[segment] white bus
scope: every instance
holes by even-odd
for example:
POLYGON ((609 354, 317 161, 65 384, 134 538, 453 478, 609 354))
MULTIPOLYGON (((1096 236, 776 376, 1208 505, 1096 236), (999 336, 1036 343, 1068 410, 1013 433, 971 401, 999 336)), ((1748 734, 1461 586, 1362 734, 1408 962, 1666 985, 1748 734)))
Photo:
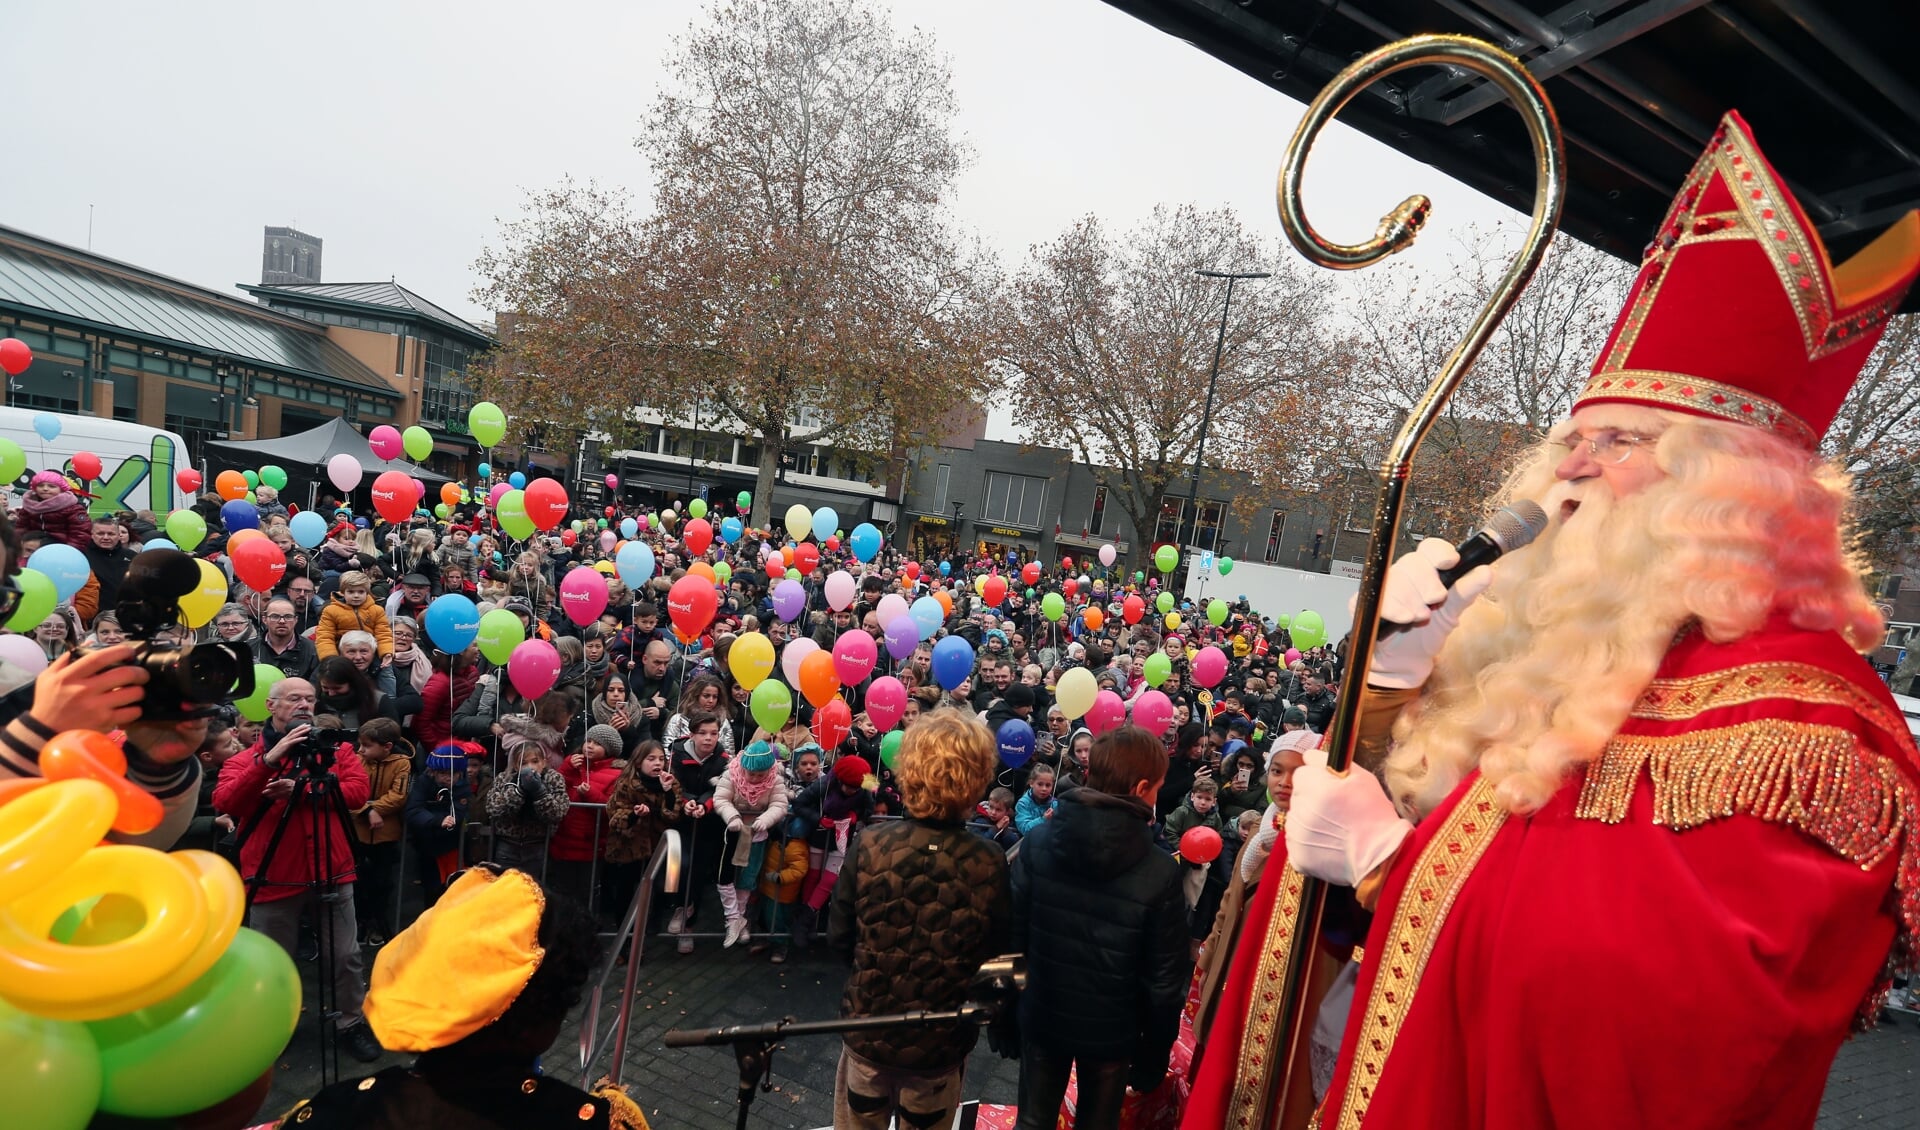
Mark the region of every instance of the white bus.
POLYGON ((17 443, 26 456, 27 470, 15 486, 24 492, 26 481, 37 471, 51 469, 73 477, 70 460, 76 452, 90 452, 102 460, 101 476, 87 484, 92 514, 103 515, 122 510, 149 510, 162 519, 171 510, 192 504, 193 496, 179 489, 175 472, 190 466, 185 441, 175 433, 131 423, 90 416, 40 412, 28 408, 0 407, 0 437, 17 443), (60 433, 51 441, 42 440, 33 423, 43 415, 59 421, 60 433))

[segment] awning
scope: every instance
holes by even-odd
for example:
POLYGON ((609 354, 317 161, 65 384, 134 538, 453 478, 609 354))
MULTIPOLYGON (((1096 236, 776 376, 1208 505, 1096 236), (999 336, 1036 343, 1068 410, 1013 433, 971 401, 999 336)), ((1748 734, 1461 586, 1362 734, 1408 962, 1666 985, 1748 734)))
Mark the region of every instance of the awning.
POLYGON ((337 454, 347 454, 354 458, 366 476, 397 470, 431 485, 453 481, 447 476, 403 460, 382 460, 372 452, 367 439, 342 419, 336 417, 317 427, 291 436, 255 441, 213 440, 206 444, 210 462, 244 468, 253 468, 267 463, 322 468, 337 454))
POLYGON ((1055 536, 1056 544, 1095 551, 1111 544, 1118 555, 1128 554, 1130 546, 1128 542, 1094 537, 1062 533, 1055 536))

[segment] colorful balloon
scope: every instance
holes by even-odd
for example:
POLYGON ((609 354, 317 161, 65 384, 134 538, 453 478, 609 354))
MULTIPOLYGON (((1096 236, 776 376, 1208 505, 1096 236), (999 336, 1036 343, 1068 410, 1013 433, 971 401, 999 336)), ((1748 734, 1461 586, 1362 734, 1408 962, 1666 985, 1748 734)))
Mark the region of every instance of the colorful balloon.
POLYGON ((836 750, 847 738, 851 729, 851 709, 844 700, 834 697, 816 710, 810 729, 814 738, 825 750, 836 750))
POLYGON ((569 503, 567 492, 559 481, 551 478, 541 478, 528 483, 522 491, 522 503, 525 513, 537 530, 549 531, 557 527, 565 517, 569 503))
POLYGON ((866 711, 873 724, 882 731, 891 730, 903 715, 908 695, 903 683, 893 676, 879 676, 868 686, 865 699, 866 711))
POLYGON ((836 696, 841 684, 835 672, 835 663, 831 653, 824 651, 816 651, 809 654, 801 661, 799 669, 799 689, 808 702, 818 709, 836 696))
POLYGON ((431 434, 423 427, 416 425, 407 428, 402 434, 403 449, 409 458, 417 462, 426 459, 433 451, 433 440, 431 434))
POLYGON ((23 372, 31 365, 33 358, 32 350, 26 343, 16 338, 8 337, 0 340, 0 369, 10 376, 16 376, 23 372))
POLYGON ((368 433, 368 443, 374 454, 385 461, 390 461, 399 457, 404 451, 404 439, 399 430, 390 425, 383 424, 375 427, 368 433))
POLYGON ((498 665, 507 663, 514 651, 526 638, 526 626, 517 614, 504 608, 494 608, 479 617, 477 631, 473 637, 481 653, 488 661, 498 665))
POLYGON ((832 652, 835 673, 841 684, 856 687, 867 679, 877 662, 878 652, 876 643, 866 631, 856 627, 840 633, 832 652))
POLYGON ((236 548, 230 543, 228 549, 235 575, 250 588, 257 592, 272 592, 286 573, 287 565, 285 553, 269 539, 263 537, 247 541, 236 548))
POLYGON ((923 636, 912 616, 897 616, 883 626, 883 639, 888 655, 897 661, 905 660, 913 654, 923 636))
POLYGON ((584 626, 597 620, 609 602, 609 592, 606 577, 590 568, 577 566, 566 573, 557 590, 563 612, 576 626, 584 626))
POLYGON ((1194 681, 1200 686, 1210 688, 1217 685, 1225 675, 1227 667, 1227 659, 1225 653, 1218 647, 1209 646, 1200 650, 1193 658, 1191 670, 1194 681))
POLYGON ((1150 687, 1159 687, 1172 675, 1171 659, 1163 650, 1156 650, 1147 657, 1143 664, 1143 677, 1150 687))
POLYGON ((480 402, 473 405, 469 413, 468 422, 469 432, 481 447, 490 448, 499 444, 504 437, 506 424, 505 414, 498 405, 491 402, 480 402))
POLYGON ((58 601, 68 601, 84 587, 91 573, 89 564, 83 552, 63 542, 45 542, 28 557, 27 566, 42 574, 53 584, 58 601))
POLYGON ((837 513, 832 507, 824 507, 812 513, 811 529, 817 541, 824 542, 839 529, 839 518, 837 513))
POLYGON ((1135 701, 1132 711, 1134 723, 1157 736, 1165 734, 1175 718, 1175 709, 1169 697, 1155 688, 1143 692, 1135 701))
POLYGON ((516 690, 526 699, 535 699, 552 688, 560 673, 561 663, 558 651, 551 643, 541 639, 528 639, 519 644, 510 655, 507 666, 508 676, 516 690))
POLYGON ((951 691, 973 675, 975 660, 974 650, 965 638, 956 635, 942 638, 934 646, 931 663, 931 671, 936 682, 944 690, 951 691))
POLYGON ((1154 564, 1161 573, 1170 573, 1177 567, 1179 560, 1178 550, 1173 545, 1162 545, 1155 551, 1154 564))
POLYGON ((775 613, 781 620, 790 622, 795 620, 804 612, 806 603, 806 591, 799 582, 791 579, 782 579, 772 590, 772 602, 775 613))
POLYGON ((703 519, 695 518, 688 521, 682 533, 682 540, 691 555, 704 555, 712 544, 713 532, 711 525, 703 519))
POLYGON ((1073 667, 1064 673, 1056 683, 1055 703, 1069 720, 1084 717, 1092 707, 1099 690, 1097 681, 1091 671, 1084 667, 1073 667))
POLYGON ((331 456, 327 463, 327 474, 330 482, 340 491, 350 491, 356 488, 362 479, 362 469, 358 461, 351 455, 343 452, 331 456))
POLYGON ((655 557, 650 547, 641 541, 629 541, 619 548, 615 557, 615 565, 620 579, 630 587, 639 587, 652 578, 656 568, 655 557))
POLYGON ((807 507, 799 503, 793 503, 785 515, 785 528, 789 537, 797 541, 806 537, 810 534, 812 526, 812 515, 807 507))
POLYGON ((261 483, 278 491, 286 488, 289 478, 284 469, 276 465, 269 464, 262 466, 259 470, 259 476, 261 483))
POLYGON ((712 583, 696 576, 688 575, 675 582, 669 591, 667 602, 669 616, 682 641, 690 641, 698 637, 711 623, 717 607, 717 597, 712 583))
POLYGON ((1196 825, 1182 834, 1179 843, 1179 852, 1182 859, 1190 863, 1209 864, 1219 857, 1223 846, 1221 834, 1216 830, 1205 825, 1196 825))
POLYGON ((429 605, 424 618, 424 626, 432 643, 443 652, 457 656, 473 643, 479 627, 479 616, 477 607, 472 600, 461 594, 448 593, 435 598, 429 605))
POLYGON ((1098 554, 1098 558, 1102 566, 1110 568, 1115 564, 1117 553, 1115 548, 1111 543, 1100 547, 1098 554))
POLYGON ((1011 718, 1001 723, 996 734, 996 742, 999 760, 1010 769, 1017 769, 1031 757, 1035 742, 1035 735, 1030 723, 1021 718, 1011 718))
POLYGON ((90 482, 99 478, 102 472, 102 463, 98 456, 88 452, 82 451, 74 454, 69 461, 72 471, 84 482, 90 482))
POLYGON ((1094 702, 1085 715, 1085 724, 1092 733, 1097 736, 1124 724, 1126 709, 1123 701, 1113 690, 1097 690, 1094 702))
POLYGON ((798 685, 800 665, 808 655, 820 650, 819 646, 809 637, 799 637, 789 641, 781 652, 780 665, 788 685, 798 685))

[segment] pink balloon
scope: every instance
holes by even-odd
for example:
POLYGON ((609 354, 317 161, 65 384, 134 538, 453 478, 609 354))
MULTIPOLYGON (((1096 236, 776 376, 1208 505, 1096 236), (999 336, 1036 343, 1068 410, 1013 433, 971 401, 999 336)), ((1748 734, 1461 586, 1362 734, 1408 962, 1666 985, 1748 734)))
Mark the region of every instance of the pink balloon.
POLYGON ((1135 724, 1156 735, 1164 734, 1175 716, 1175 709, 1169 697, 1158 690, 1149 689, 1142 694, 1133 707, 1133 717, 1135 724))
POLYGON ((368 442, 375 455, 384 460, 393 460, 403 453, 403 439, 400 431, 390 425, 383 424, 372 429, 368 436, 368 442))
POLYGON ((424 499, 426 495, 426 486, 423 480, 415 476, 412 480, 416 493, 417 499, 424 499))
POLYGON ((605 485, 609 491, 617 489, 618 483, 618 479, 616 475, 612 474, 605 475, 605 485))
POLYGON ((877 608, 878 618, 883 625, 892 622, 897 616, 909 615, 909 606, 905 599, 897 593, 889 593, 881 598, 877 608))
POLYGON ((489 508, 497 509, 500 499, 512 489, 508 483, 500 482, 495 484, 489 489, 488 504, 489 508))
POLYGON ((1289 647, 1284 654, 1285 662, 1290 665, 1300 659, 1302 653, 1296 648, 1289 647))
POLYGON ((609 599, 608 585, 605 576, 592 568, 581 566, 570 570, 563 578, 559 587, 559 599, 564 612, 576 625, 584 626, 596 620, 607 606, 609 599))
POLYGON ((903 715, 907 694, 904 684, 892 676, 881 676, 873 681, 868 688, 865 700, 867 714, 877 729, 883 732, 891 730, 903 715))
POLYGON ((827 577, 824 586, 824 592, 830 608, 835 611, 844 610, 850 606, 857 594, 857 583, 851 575, 843 570, 837 570, 827 577))
POLYGON ((1106 567, 1113 567, 1117 555, 1114 545, 1102 545, 1098 552, 1098 557, 1102 565, 1106 567))
POLYGON ((545 640, 534 639, 524 641, 515 647, 508 660, 508 675, 517 691, 527 699, 535 699, 552 688, 559 675, 561 663, 557 649, 545 640))
POLYGON ((799 637, 789 641, 781 651, 781 667, 789 687, 797 687, 800 682, 800 664, 807 656, 819 650, 819 646, 810 637, 799 637))
POLYGON ((618 540, 612 530, 603 530, 599 536, 599 544, 603 553, 610 553, 614 551, 618 540))
POLYGON ((359 485, 362 477, 362 469, 358 461, 351 455, 343 452, 333 455, 327 463, 327 472, 329 479, 338 490, 350 491, 359 485))
POLYGON ((1202 649, 1195 655, 1192 664, 1192 672, 1195 682, 1204 687, 1212 687, 1218 684, 1225 675, 1227 668, 1227 658, 1219 648, 1210 646, 1202 649))
POLYGON ((1097 694, 1093 704, 1085 717, 1087 728, 1096 736, 1118 727, 1124 722, 1126 710, 1123 700, 1112 690, 1102 690, 1097 694))
POLYGON ((848 686, 856 686, 867 678, 877 662, 877 647, 872 637, 860 628, 852 628, 842 633, 836 641, 833 651, 835 671, 842 684, 848 686))
POLYGON ((36 675, 46 668, 49 662, 40 645, 33 637, 26 635, 9 634, 0 636, 0 658, 36 675))

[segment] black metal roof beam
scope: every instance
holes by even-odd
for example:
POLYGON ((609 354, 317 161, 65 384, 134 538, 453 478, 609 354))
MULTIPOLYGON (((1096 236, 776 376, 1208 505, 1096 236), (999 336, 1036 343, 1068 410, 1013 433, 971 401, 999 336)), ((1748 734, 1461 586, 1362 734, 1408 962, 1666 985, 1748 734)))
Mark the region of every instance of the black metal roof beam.
POLYGON ((1882 62, 1878 55, 1864 46, 1821 9, 1802 0, 1770 0, 1777 8, 1911 119, 1920 122, 1920 92, 1882 62))

